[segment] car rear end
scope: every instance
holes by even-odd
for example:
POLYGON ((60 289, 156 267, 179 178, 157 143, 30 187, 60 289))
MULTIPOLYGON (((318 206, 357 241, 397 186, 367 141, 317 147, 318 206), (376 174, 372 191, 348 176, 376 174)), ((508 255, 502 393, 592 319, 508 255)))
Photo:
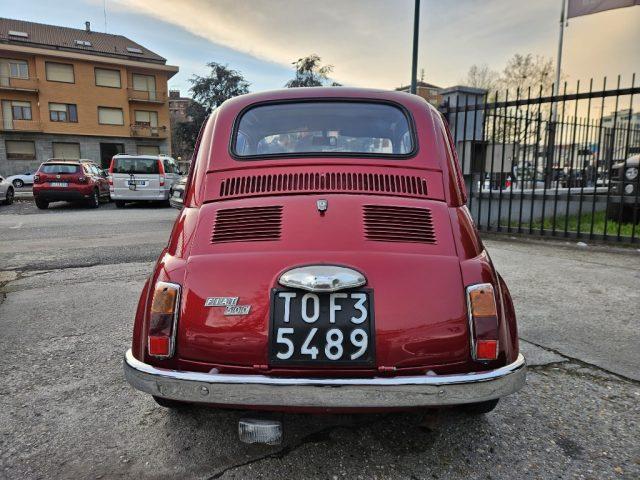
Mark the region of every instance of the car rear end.
POLYGON ((524 382, 525 363, 518 350, 514 315, 509 295, 478 240, 464 203, 461 180, 446 132, 437 113, 413 98, 407 109, 380 93, 380 101, 358 99, 344 102, 283 102, 284 108, 255 109, 238 106, 240 118, 209 120, 200 147, 216 161, 198 159, 187 187, 184 208, 176 224, 166 254, 162 256, 140 299, 132 348, 125 360, 126 376, 135 387, 164 399, 271 410, 333 411, 373 411, 488 402, 518 390, 524 382), (229 134, 233 136, 229 158, 229 134))
POLYGON ((109 170, 109 177, 111 198, 117 202, 134 201, 167 201, 169 197, 169 190, 170 186, 166 180, 163 163, 160 156, 147 156, 117 155, 112 158, 109 170))
POLYGON ((37 203, 47 203, 59 201, 80 202, 91 198, 94 192, 94 189, 80 162, 60 160, 49 160, 40 166, 34 177, 33 194, 37 203))

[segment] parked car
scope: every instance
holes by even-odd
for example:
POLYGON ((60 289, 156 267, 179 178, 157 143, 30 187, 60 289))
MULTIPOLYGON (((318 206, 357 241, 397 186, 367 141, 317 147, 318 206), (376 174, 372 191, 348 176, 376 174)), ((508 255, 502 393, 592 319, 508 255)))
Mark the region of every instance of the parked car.
POLYGON ((98 208, 101 200, 109 201, 110 197, 109 186, 106 173, 97 167, 92 160, 67 160, 51 159, 41 164, 34 177, 33 194, 36 205, 39 209, 46 209, 51 202, 62 201, 84 203, 93 208, 98 208))
POLYGON ((621 219, 624 222, 632 221, 639 222, 640 220, 640 154, 636 154, 631 156, 625 161, 615 163, 611 169, 611 176, 609 204, 607 210, 607 218, 617 221, 621 219))
POLYGON ((6 178, 8 182, 12 183, 15 188, 21 188, 26 185, 32 185, 34 182, 34 173, 30 172, 25 172, 27 173, 21 174, 13 175, 6 178))
POLYGON ((14 198, 14 189, 13 185, 0 175, 0 203, 3 203, 7 205, 12 205, 14 198))
POLYGON ((183 205, 184 195, 187 181, 187 177, 183 176, 176 182, 172 186, 170 190, 170 197, 169 201, 171 206, 178 209, 182 209, 183 205))
MULTIPOLYGON (((203 128, 181 209, 169 240, 141 294, 135 318, 132 346, 125 354, 125 376, 132 386, 153 396, 160 405, 175 409, 189 402, 253 410, 312 412, 364 412, 462 405, 471 413, 489 413, 503 396, 516 392, 525 384, 525 359, 519 351, 514 307, 505 282, 496 271, 472 221, 451 135, 440 113, 420 97, 399 92, 327 87, 283 90, 238 96, 216 109, 203 128)), ((240 423, 241 441, 277 442, 282 431, 277 421, 249 419, 240 423)))
POLYGON ((119 208, 125 207, 126 202, 141 201, 148 201, 169 203, 170 190, 174 183, 178 181, 181 175, 177 162, 171 157, 164 155, 136 155, 118 154, 113 157, 109 169, 109 178, 111 197, 119 208))

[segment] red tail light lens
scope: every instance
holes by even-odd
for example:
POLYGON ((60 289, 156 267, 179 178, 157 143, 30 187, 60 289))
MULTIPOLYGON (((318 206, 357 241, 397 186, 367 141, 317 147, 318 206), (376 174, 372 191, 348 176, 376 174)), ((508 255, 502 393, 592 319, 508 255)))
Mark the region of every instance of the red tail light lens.
POLYGON ((482 361, 496 360, 498 356, 498 319, 494 288, 490 283, 469 286, 467 289, 467 299, 471 339, 471 352, 473 360, 482 361))
POLYGON ((159 179, 159 184, 160 186, 164 186, 165 184, 165 178, 164 176, 160 176, 159 179))
POLYGON ((149 355, 159 358, 168 358, 172 356, 174 352, 176 323, 177 323, 180 303, 180 285, 167 282, 157 282, 154 291, 150 314, 150 322, 148 336, 148 351, 149 355))

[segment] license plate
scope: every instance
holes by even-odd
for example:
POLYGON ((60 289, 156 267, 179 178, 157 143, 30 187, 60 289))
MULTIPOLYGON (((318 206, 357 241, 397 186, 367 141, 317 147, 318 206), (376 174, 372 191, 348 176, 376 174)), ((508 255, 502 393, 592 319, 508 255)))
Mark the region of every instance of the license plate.
POLYGON ((129 180, 128 183, 129 186, 146 186, 146 181, 144 180, 129 180))
POLYGON ((330 293, 311 293, 303 291, 275 289, 272 292, 271 305, 270 352, 270 365, 334 365, 338 364, 358 366, 373 365, 375 360, 374 316, 373 311, 373 295, 370 289, 330 293))
POLYGON ((50 182, 50 185, 53 187, 68 187, 68 182, 50 182))

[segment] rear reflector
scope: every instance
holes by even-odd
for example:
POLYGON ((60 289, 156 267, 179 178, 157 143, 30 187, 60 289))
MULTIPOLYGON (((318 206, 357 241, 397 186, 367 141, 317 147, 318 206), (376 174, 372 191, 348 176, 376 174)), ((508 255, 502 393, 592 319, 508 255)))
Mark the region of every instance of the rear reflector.
POLYGON ((471 355, 474 360, 479 361, 487 361, 497 359, 499 354, 498 345, 498 317, 494 289, 491 283, 472 285, 467 288, 467 299, 471 341, 471 355))
POLYGON ((167 358, 172 356, 174 352, 175 337, 175 333, 180 303, 180 285, 167 282, 156 282, 150 313, 150 321, 148 335, 148 351, 149 355, 160 358, 167 358))
POLYGON ((170 338, 163 336, 149 336, 148 341, 148 346, 149 354, 153 356, 158 356, 165 357, 169 356, 170 352, 170 338))
POLYGON ((498 353, 498 340, 478 340, 476 343, 476 360, 493 360, 497 359, 498 353))

